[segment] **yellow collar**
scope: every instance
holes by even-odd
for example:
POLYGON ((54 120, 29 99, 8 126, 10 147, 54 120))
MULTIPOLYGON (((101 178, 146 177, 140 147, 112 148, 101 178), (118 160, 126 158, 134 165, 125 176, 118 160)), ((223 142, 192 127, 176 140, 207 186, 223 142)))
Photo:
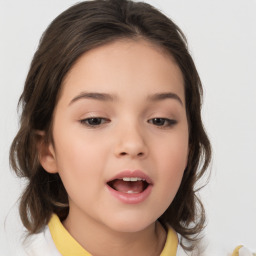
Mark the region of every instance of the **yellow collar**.
MULTIPOLYGON (((62 224, 56 214, 53 214, 48 224, 52 238, 56 247, 61 254, 63 256, 93 256, 85 250, 68 232, 62 224)), ((163 250, 160 256, 175 256, 176 254, 178 244, 178 240, 177 235, 172 228, 169 228, 168 231, 166 242, 163 250)))

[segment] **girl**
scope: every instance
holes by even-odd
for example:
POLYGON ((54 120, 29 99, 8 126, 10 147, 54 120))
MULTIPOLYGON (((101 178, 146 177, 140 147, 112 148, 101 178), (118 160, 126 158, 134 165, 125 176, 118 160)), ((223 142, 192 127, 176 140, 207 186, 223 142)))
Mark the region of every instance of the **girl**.
POLYGON ((183 250, 199 255, 197 243, 205 222, 205 215, 203 205, 197 197, 195 185, 205 172, 209 164, 211 156, 210 144, 202 124, 200 111, 202 90, 200 79, 193 61, 188 51, 185 37, 179 28, 168 18, 151 6, 145 3, 122 0, 96 0, 77 4, 64 12, 53 21, 44 34, 32 62, 20 100, 22 111, 20 129, 11 146, 10 159, 13 168, 20 177, 25 177, 28 181, 20 202, 20 215, 29 235, 24 244, 24 255, 140 255, 181 255, 183 250))

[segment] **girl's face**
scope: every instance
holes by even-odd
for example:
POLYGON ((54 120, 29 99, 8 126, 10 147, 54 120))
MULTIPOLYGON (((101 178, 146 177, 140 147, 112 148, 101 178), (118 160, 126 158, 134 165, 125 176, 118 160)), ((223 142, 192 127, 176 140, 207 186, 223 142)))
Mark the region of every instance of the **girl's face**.
POLYGON ((131 40, 127 39, 108 44, 89 51, 79 58, 67 75, 63 85, 60 97, 54 112, 53 127, 54 146, 50 144, 41 159, 41 163, 46 170, 51 173, 58 172, 69 195, 70 211, 66 221, 84 223, 90 223, 121 232, 134 232, 145 229, 155 222, 164 212, 172 202, 179 187, 187 163, 188 149, 188 126, 186 114, 183 79, 182 74, 172 57, 153 44, 143 40, 131 40))

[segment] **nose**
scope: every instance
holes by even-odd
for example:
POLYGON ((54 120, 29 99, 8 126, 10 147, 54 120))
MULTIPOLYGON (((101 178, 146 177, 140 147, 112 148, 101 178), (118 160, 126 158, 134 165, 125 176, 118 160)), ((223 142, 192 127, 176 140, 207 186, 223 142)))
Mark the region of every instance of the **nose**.
POLYGON ((120 157, 141 158, 145 158, 148 154, 148 147, 146 143, 146 137, 142 130, 137 126, 128 125, 123 128, 122 131, 118 131, 115 136, 117 141, 116 140, 115 153, 116 157, 120 157))

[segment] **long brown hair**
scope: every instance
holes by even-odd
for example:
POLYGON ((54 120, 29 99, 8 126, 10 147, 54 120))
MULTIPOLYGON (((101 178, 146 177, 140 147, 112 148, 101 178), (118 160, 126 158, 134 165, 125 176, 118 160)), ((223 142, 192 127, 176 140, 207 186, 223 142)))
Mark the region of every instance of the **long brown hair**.
POLYGON ((52 140, 51 133, 51 126, 53 114, 62 84, 67 73, 82 54, 98 46, 124 38, 136 38, 140 37, 159 46, 173 56, 183 74, 185 90, 186 109, 189 125, 189 152, 188 163, 180 187, 174 200, 166 211, 159 219, 163 223, 170 224, 177 232, 190 241, 194 241, 203 228, 205 221, 205 214, 203 205, 196 195, 196 183, 202 176, 208 167, 211 156, 211 148, 201 120, 201 104, 202 88, 199 76, 193 61, 189 53, 185 37, 182 32, 175 23, 149 4, 124 0, 97 0, 83 2, 75 5, 62 13, 52 22, 43 35, 40 41, 39 46, 33 58, 19 103, 22 109, 20 121, 20 128, 12 144, 10 151, 10 162, 17 175, 27 180, 27 185, 21 197, 20 204, 20 214, 23 224, 31 234, 39 232, 48 222, 52 213, 56 213, 62 220, 68 216, 68 198, 67 193, 58 174, 50 174, 43 169, 39 162, 36 145, 38 140, 38 130, 46 132, 48 142, 52 140))

